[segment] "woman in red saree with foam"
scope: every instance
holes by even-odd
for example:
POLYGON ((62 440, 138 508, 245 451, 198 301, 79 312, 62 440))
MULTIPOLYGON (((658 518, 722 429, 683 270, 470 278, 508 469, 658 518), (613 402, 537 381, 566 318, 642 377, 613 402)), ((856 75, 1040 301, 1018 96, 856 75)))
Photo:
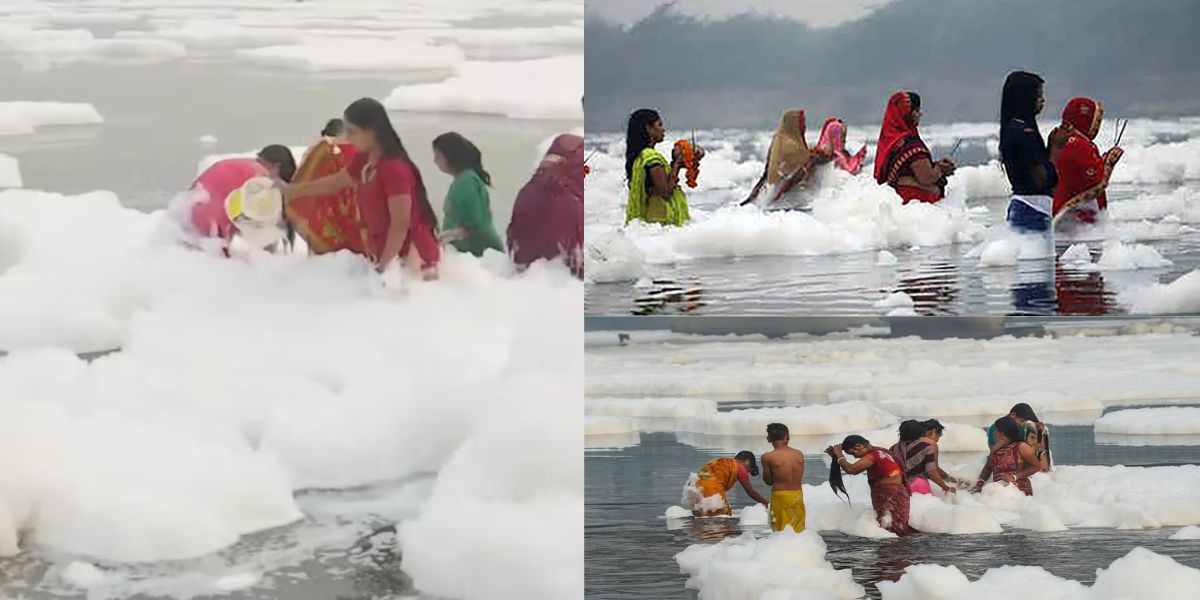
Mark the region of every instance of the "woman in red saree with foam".
POLYGON ((877 182, 891 186, 900 196, 905 204, 914 200, 927 203, 936 203, 944 197, 946 178, 954 173, 956 166, 950 158, 943 158, 934 163, 928 148, 919 135, 918 128, 921 119, 920 96, 913 92, 898 91, 892 95, 888 101, 877 146, 874 167, 874 175, 877 182))
POLYGON ((1094 224, 1107 207, 1106 188, 1113 169, 1124 152, 1116 146, 1102 155, 1093 141, 1100 130, 1103 114, 1103 106, 1098 102, 1088 98, 1078 97, 1070 100, 1064 108, 1060 129, 1067 129, 1068 138, 1055 160, 1055 165, 1059 178, 1053 197, 1053 215, 1056 226, 1077 226, 1081 224, 1094 224))
POLYGON ((540 259, 551 260, 561 257, 575 275, 582 279, 584 271, 582 256, 583 238, 583 175, 583 137, 564 133, 555 139, 530 181, 518 192, 507 233, 507 243, 513 262, 522 269, 540 259))

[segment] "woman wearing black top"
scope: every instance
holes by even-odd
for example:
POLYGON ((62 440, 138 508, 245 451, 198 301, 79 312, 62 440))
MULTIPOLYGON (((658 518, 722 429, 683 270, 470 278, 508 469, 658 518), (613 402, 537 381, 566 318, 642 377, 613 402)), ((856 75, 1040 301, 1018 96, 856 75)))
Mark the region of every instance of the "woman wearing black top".
POLYGON ((1009 73, 1003 88, 1000 121, 1000 154, 1013 194, 1007 213, 1008 224, 1016 230, 1023 232, 1044 232, 1050 229, 1054 189, 1059 179, 1053 162, 1068 137, 1060 130, 1053 131, 1048 150, 1040 134, 1036 120, 1044 105, 1043 86, 1044 80, 1036 74, 1020 71, 1009 73))

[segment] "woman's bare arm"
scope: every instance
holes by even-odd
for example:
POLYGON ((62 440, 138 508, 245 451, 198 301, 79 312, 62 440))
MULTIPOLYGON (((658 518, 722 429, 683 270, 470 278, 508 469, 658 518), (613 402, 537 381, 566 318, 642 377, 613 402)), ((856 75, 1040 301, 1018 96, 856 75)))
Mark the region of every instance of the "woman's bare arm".
POLYGON ((664 167, 656 165, 650 171, 653 195, 665 199, 670 198, 678 184, 678 172, 681 167, 678 165, 673 165, 669 174, 664 167))
POLYGON ((757 492, 749 481, 741 482, 742 486, 748 495, 755 501, 764 505, 768 505, 769 501, 757 492))
POLYGON ((875 464, 874 456, 867 456, 862 458, 851 464, 843 455, 838 458, 839 463, 842 466, 843 470, 849 474, 856 474, 865 471, 875 464))
POLYGON ((934 186, 943 178, 944 174, 940 165, 934 165, 929 159, 921 158, 912 163, 912 171, 916 180, 923 186, 934 186))
POLYGON ((378 259, 378 268, 381 272, 386 269, 392 259, 397 256, 407 239, 410 222, 410 214, 412 206, 412 197, 407 194, 389 196, 387 200, 390 216, 390 222, 383 253, 378 259))

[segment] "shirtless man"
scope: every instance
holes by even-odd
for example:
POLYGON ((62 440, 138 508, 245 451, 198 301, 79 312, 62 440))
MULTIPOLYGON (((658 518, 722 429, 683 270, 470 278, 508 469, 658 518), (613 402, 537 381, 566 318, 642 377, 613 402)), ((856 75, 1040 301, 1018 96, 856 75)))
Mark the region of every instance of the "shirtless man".
POLYGON ((767 438, 774 448, 761 456, 764 482, 772 487, 769 509, 773 531, 780 531, 790 525, 795 532, 803 531, 805 522, 805 508, 802 487, 804 471, 804 454, 799 450, 789 447, 790 437, 787 426, 780 423, 772 423, 767 426, 767 438))

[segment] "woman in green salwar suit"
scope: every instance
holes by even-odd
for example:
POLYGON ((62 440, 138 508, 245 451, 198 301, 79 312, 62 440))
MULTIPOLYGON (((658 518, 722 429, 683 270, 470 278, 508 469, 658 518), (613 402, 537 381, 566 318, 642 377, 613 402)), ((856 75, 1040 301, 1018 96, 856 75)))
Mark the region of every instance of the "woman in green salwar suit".
MULTIPOLYGON (((685 168, 682 157, 674 156, 671 163, 653 147, 665 139, 665 132, 660 114, 650 109, 639 109, 630 116, 627 129, 625 169, 629 186, 629 193, 626 206, 626 224, 634 220, 677 226, 684 225, 690 218, 686 195, 679 184, 679 172, 685 168)), ((697 148, 697 160, 703 157, 703 151, 697 148)))
POLYGON ((502 241, 494 225, 488 190, 491 181, 490 176, 483 167, 481 153, 474 144, 458 133, 450 132, 438 136, 432 143, 435 163, 441 171, 454 177, 446 197, 444 208, 443 231, 439 238, 455 247, 459 251, 481 257, 488 248, 504 253, 502 241))

